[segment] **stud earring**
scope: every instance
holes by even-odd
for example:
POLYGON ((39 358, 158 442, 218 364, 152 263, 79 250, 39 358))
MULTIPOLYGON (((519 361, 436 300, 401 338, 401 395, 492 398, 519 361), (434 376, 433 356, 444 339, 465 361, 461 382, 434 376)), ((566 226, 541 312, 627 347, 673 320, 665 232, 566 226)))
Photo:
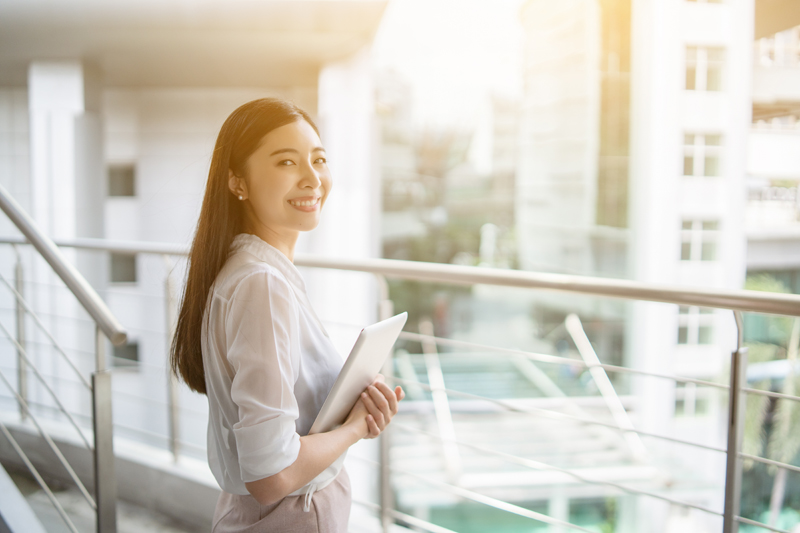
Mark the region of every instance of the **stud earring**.
POLYGON ((243 200, 243 196, 241 195, 239 195, 238 198, 240 201, 243 200))

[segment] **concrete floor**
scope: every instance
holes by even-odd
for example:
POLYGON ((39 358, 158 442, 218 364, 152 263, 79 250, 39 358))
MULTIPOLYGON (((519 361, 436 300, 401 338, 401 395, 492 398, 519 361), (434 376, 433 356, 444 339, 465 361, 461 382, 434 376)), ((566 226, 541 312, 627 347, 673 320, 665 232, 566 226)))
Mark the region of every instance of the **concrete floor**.
MULTIPOLYGON (((192 533, 197 531, 196 527, 182 524, 171 518, 156 512, 119 500, 117 508, 117 532, 122 533, 192 533)), ((46 530, 51 533, 71 533, 69 529, 48 497, 32 477, 18 472, 9 472, 10 476, 19 489, 46 530)), ((93 533, 95 529, 95 514, 77 488, 58 487, 57 483, 49 483, 50 488, 73 522, 80 533, 93 533)))
MULTIPOLYGON (((118 501, 117 529, 118 533, 193 533, 202 531, 195 526, 180 523, 172 518, 145 508, 123 501, 118 501)), ((31 476, 12 470, 10 476, 48 533, 71 533, 69 529, 45 493, 31 476)), ((48 484, 80 533, 95 533, 95 515, 77 488, 61 486, 49 479, 48 484)), ((376 533, 381 531, 380 524, 376 517, 354 506, 348 530, 351 533, 376 533)), ((411 530, 398 526, 392 526, 392 533, 407 533, 411 530)))

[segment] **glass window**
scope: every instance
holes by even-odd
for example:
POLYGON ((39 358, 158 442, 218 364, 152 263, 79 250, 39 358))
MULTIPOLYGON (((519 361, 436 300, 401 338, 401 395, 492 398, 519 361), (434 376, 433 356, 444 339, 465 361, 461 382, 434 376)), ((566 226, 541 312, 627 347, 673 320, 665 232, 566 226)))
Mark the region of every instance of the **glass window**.
POLYGON ((710 401, 709 394, 710 390, 706 387, 698 387, 695 383, 676 383, 675 396, 675 417, 686 416, 686 417, 707 415, 710 411, 709 406, 710 401))
POLYGON ((684 137, 683 160, 683 176, 698 176, 715 177, 721 175, 721 165, 720 161, 722 136, 718 134, 686 134, 684 137))
POLYGON ((108 195, 114 197, 130 197, 135 196, 135 169, 133 164, 126 164, 122 165, 113 165, 108 168, 108 195))
POLYGON ((130 342, 125 345, 114 347, 112 362, 113 366, 118 367, 125 367, 138 366, 139 360, 139 356, 138 343, 134 342, 130 342))
POLYGON ((722 89, 723 66, 724 54, 723 50, 719 48, 708 48, 706 51, 707 58, 706 77, 706 85, 705 90, 712 91, 721 91, 722 89))
POLYGON ((682 261, 715 261, 717 258, 717 245, 719 225, 718 221, 712 220, 697 220, 691 219, 682 221, 681 230, 681 249, 680 256, 682 261))
POLYGON ((724 58, 725 54, 724 49, 716 47, 687 46, 686 51, 685 89, 696 91, 719 91, 723 90, 724 58))
POLYGON ((677 343, 680 345, 707 345, 713 343, 713 321, 714 319, 713 310, 701 309, 697 307, 688 307, 680 306, 678 313, 678 336, 677 343))
POLYGON ((111 253, 111 282, 118 283, 133 283, 137 281, 136 254, 111 253))

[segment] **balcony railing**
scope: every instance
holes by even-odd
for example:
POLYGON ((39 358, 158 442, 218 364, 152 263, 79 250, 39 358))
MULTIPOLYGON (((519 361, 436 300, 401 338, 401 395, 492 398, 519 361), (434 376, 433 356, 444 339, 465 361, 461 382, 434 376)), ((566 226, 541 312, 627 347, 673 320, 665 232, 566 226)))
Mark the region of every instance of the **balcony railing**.
MULTIPOLYGON (((800 317, 800 296, 647 284, 631 281, 376 259, 353 260, 298 256, 294 263, 306 268, 369 273, 377 279, 379 317, 395 313, 387 279, 453 286, 510 287, 540 295, 541 291, 732 310, 737 330, 727 383, 601 362, 578 316, 570 313, 560 326, 575 348, 568 355, 484 344, 437 334, 430 318, 408 326, 401 336, 407 347, 419 346, 419 353, 398 350, 385 373, 406 389, 409 395, 391 428, 380 440, 378 457, 350 456, 375 471, 380 481, 380 498, 356 503, 375 512, 385 532, 395 523, 430 532, 452 531, 418 510, 427 502, 467 501, 560 530, 594 531, 529 503, 568 486, 576 494, 600 496, 626 494, 716 517, 725 533, 736 532, 740 523, 780 532, 785 530, 740 515, 742 459, 798 473, 799 466, 743 452, 742 444, 747 397, 761 396, 783 402, 800 400, 797 396, 747 386, 747 349, 743 346, 742 311, 800 317), (682 385, 686 397, 717 390, 728 403, 724 444, 703 442, 637 427, 637 399, 620 388, 623 375, 628 379, 659 380, 682 385), (697 499, 697 490, 715 493, 716 486, 699 477, 692 486, 671 490, 669 484, 656 482, 668 468, 653 456, 663 455, 660 443, 723 458, 724 496, 697 499), (508 392, 512 378, 520 380, 520 393, 508 392), (490 383, 493 375, 510 376, 490 383)), ((150 405, 166 417, 148 425, 117 417, 114 423, 116 434, 170 449, 176 459, 183 454, 204 456, 205 414, 202 401, 188 406, 181 387, 168 375, 166 359, 137 363, 147 382, 164 388, 159 395, 153 387, 144 392, 114 386, 114 405, 150 405)), ((163 330, 130 329, 132 334, 155 336, 165 354, 176 312, 177 272, 186 260, 187 247, 162 244, 78 239, 56 242, 57 246, 99 253, 138 254, 152 258, 148 268, 161 264, 164 269, 158 292, 137 293, 131 288, 108 289, 106 297, 139 298, 152 308, 163 308, 163 330)), ((4 355, 0 368, 26 373, 25 334, 14 334, 0 321, 16 364, 4 355)), ((18 254, 16 282, 6 276, 2 280, 20 306, 26 285, 20 282, 24 259, 18 254)), ((85 378, 40 374, 50 388, 84 387, 85 378)), ((13 398, 42 413, 53 410, 19 386, 13 398)), ((82 318, 55 316, 34 318, 38 323, 82 322, 82 318)), ((55 349, 69 359, 89 357, 77 346, 55 349)), ((64 290, 47 282, 31 288, 44 294, 64 290)), ((0 241, 18 248, 28 241, 23 237, 6 237, 0 241)), ((86 414, 78 409, 76 425, 80 426, 86 414)))
MULTIPOLYGON (((0 379, 16 401, 22 420, 29 418, 95 513, 97 531, 116 532, 116 484, 114 465, 111 401, 111 375, 106 366, 105 350, 106 338, 116 345, 124 344, 127 339, 126 331, 92 287, 47 236, 43 234, 5 189, 0 186, 0 207, 35 250, 64 284, 88 315, 94 326, 95 364, 89 380, 83 375, 24 297, 24 279, 21 258, 17 252, 13 286, 4 275, 1 280, 13 296, 16 325, 16 334, 12 335, 7 327, 0 322, 0 330, 10 342, 17 356, 17 385, 16 390, 4 373, 0 372, 0 379), (52 380, 47 380, 35 363, 26 343, 26 316, 30 316, 40 332, 78 378, 78 383, 91 393, 91 443, 52 385, 52 380), (34 415, 28 395, 28 368, 33 373, 58 410, 71 424, 88 450, 92 452, 94 472, 94 497, 87 489, 61 451, 34 415)), ((77 533, 76 527, 26 453, 5 425, 0 422, 0 430, 48 497, 70 531, 77 533)))

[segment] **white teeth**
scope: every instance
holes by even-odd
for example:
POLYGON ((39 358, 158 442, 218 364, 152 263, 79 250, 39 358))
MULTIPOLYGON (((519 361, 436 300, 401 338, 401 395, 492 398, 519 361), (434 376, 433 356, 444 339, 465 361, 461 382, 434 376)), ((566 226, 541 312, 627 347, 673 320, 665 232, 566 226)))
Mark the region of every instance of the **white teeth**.
POLYGON ((318 201, 318 199, 313 199, 315 200, 297 201, 290 201, 291 204, 295 206, 311 206, 315 205, 318 201))

